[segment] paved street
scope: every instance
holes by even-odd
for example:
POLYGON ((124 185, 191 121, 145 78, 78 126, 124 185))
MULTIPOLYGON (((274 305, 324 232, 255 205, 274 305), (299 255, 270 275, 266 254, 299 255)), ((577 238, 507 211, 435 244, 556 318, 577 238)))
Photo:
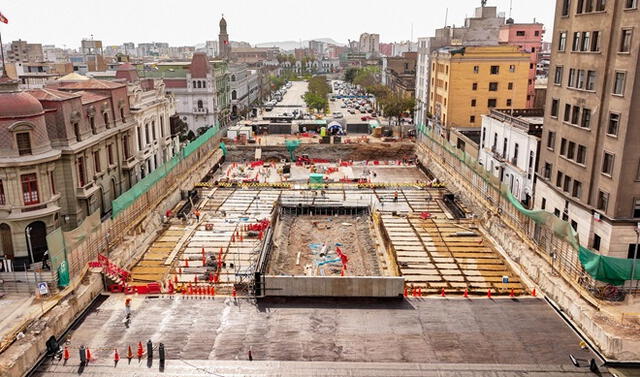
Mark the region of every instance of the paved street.
MULTIPOLYGON (((529 370, 544 368, 566 368, 570 367, 569 352, 584 360, 592 357, 590 353, 579 349, 579 340, 543 300, 523 299, 515 301, 508 299, 415 299, 411 300, 333 299, 271 299, 254 304, 245 300, 234 301, 228 298, 171 298, 135 297, 133 303, 133 318, 129 329, 123 324, 124 295, 113 295, 92 309, 89 315, 70 335, 69 346, 72 350, 69 365, 78 365, 76 347, 87 345, 99 364, 109 363, 113 356, 113 349, 117 347, 124 356, 127 346, 150 340, 164 343, 168 360, 244 360, 250 346, 255 360, 399 363, 458 364, 474 367, 499 364, 529 370)), ((53 375, 45 372, 54 366, 45 365, 40 376, 53 375)))
POLYGON ((280 115, 285 112, 291 114, 293 110, 306 110, 306 106, 303 98, 301 97, 307 92, 308 84, 306 81, 292 81, 292 86, 287 91, 283 98, 271 112, 266 112, 262 115, 280 115))

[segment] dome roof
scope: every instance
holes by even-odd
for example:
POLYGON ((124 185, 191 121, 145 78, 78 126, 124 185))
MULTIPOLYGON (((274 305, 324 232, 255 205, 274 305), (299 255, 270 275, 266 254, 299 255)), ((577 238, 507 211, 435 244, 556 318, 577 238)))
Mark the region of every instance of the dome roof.
POLYGON ((0 118, 14 118, 34 116, 39 115, 43 113, 43 108, 40 102, 33 96, 26 92, 17 91, 13 92, 6 92, 0 93, 0 118))

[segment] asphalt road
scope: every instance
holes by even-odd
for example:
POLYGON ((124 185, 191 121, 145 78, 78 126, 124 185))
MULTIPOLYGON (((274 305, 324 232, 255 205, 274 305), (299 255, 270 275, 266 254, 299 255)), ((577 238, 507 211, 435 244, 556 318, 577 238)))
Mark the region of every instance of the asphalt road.
MULTIPOLYGON (((250 346, 254 359, 280 361, 398 363, 453 364, 485 368, 489 365, 499 368, 507 367, 533 371, 542 368, 571 369, 569 354, 585 360, 593 357, 590 352, 579 349, 579 339, 543 300, 530 298, 513 301, 509 299, 442 299, 436 298, 403 300, 343 299, 269 299, 253 303, 247 300, 234 301, 228 298, 167 298, 137 297, 133 299, 133 319, 128 328, 123 324, 125 296, 115 294, 94 308, 78 327, 71 332, 68 344, 72 357, 67 364, 78 367, 77 346, 87 345, 96 359, 95 364, 110 364, 115 347, 125 356, 127 347, 150 339, 155 343, 164 342, 168 360, 245 360, 250 346)), ((41 367, 38 376, 52 375, 57 365, 48 363, 41 367)))
POLYGON ((302 110, 306 112, 306 105, 302 97, 307 92, 308 84, 306 81, 292 81, 292 87, 287 90, 281 102, 276 105, 271 112, 266 112, 262 115, 280 115, 286 112, 287 113, 291 114, 293 110, 297 109, 298 111, 302 110))

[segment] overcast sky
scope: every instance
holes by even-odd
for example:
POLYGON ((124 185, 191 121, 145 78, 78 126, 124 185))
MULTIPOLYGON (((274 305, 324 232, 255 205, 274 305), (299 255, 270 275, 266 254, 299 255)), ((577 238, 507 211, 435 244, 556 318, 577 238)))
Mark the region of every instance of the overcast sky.
MULTIPOLYGON (((219 17, 224 12, 231 40, 254 43, 293 40, 301 40, 326 37, 344 43, 349 39, 356 39, 361 32, 379 33, 383 43, 410 39, 412 22, 414 38, 433 35, 433 29, 444 26, 446 10, 448 6, 448 24, 462 25, 465 16, 472 15, 474 8, 480 6, 480 0, 251 0, 66 0, 59 1, 41 0, 11 0, 0 3, 0 11, 10 20, 8 25, 0 24, 3 42, 7 43, 18 38, 31 42, 78 48, 81 38, 89 38, 92 34, 106 45, 117 45, 126 42, 167 42, 171 45, 193 45, 217 39, 219 17)), ((545 39, 551 40, 555 0, 513 0, 512 16, 516 22, 532 22, 534 18, 545 25, 547 32, 545 39)), ((495 5, 508 16, 510 0, 488 0, 488 5, 495 5)))

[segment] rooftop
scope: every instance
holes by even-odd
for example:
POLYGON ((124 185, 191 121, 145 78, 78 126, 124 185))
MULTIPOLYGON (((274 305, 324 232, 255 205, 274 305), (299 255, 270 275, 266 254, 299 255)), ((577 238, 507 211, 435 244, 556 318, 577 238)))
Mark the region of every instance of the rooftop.
POLYGON ((544 118, 544 109, 492 109, 488 117, 504 122, 508 122, 513 126, 521 129, 532 135, 541 136, 544 118))

